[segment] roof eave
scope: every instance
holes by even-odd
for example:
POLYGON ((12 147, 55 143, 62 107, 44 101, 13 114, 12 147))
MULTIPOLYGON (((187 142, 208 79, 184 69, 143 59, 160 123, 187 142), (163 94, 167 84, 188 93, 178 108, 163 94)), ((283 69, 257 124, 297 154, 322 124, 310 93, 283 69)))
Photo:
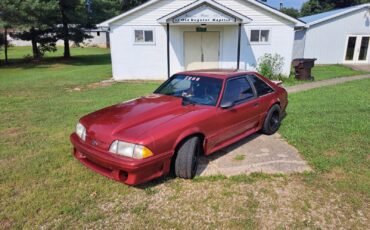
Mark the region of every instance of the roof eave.
POLYGON ((128 11, 117 16, 107 20, 99 24, 99 25, 104 26, 108 26, 112 23, 125 17, 137 11, 141 10, 141 9, 153 4, 161 0, 150 0, 145 3, 138 6, 128 11))
POLYGON ((301 26, 305 24, 305 23, 299 20, 281 12, 278 10, 272 7, 262 3, 258 1, 256 1, 244 0, 250 3, 260 7, 283 18, 287 20, 295 23, 295 26, 301 26))
MULTIPOLYGON (((257 6, 262 8, 283 18, 289 21, 293 22, 298 26, 304 24, 299 20, 292 17, 281 12, 274 8, 268 6, 260 2, 253 0, 244 0, 246 1, 257 6)), ((108 26, 114 22, 123 18, 141 9, 160 1, 161 0, 150 0, 145 3, 134 8, 122 14, 105 21, 99 24, 99 25, 104 27, 108 26)))

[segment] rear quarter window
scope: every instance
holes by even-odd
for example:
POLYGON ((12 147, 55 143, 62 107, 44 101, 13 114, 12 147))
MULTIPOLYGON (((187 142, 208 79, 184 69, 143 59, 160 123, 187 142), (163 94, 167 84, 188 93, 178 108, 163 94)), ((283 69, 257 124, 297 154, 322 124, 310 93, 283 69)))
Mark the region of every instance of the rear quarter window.
POLYGON ((262 80, 256 76, 254 75, 250 75, 249 78, 254 86, 257 92, 257 95, 258 97, 263 96, 270 93, 274 92, 274 89, 272 88, 266 83, 262 80))

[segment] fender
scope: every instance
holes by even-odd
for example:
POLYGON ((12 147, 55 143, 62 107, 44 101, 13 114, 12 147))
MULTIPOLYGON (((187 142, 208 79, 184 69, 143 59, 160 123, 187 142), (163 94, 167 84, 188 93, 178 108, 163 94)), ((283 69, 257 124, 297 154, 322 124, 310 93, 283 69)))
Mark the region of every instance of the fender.
MULTIPOLYGON (((278 98, 273 98, 272 100, 271 98, 269 105, 269 109, 275 104, 280 104, 280 99, 278 98)), ((266 114, 268 112, 267 110, 266 114)))
MULTIPOLYGON (((199 127, 193 127, 189 129, 187 129, 180 134, 177 138, 173 146, 172 147, 173 153, 175 153, 176 148, 181 142, 182 141, 187 137, 197 134, 201 134, 206 137, 206 136, 201 130, 199 127)), ((203 149, 205 146, 205 140, 203 143, 203 149)))
POLYGON ((264 112, 264 113, 260 115, 259 120, 258 128, 257 128, 258 130, 262 128, 263 125, 266 118, 268 112, 274 104, 280 104, 280 99, 272 98, 269 102, 269 106, 268 110, 264 112))

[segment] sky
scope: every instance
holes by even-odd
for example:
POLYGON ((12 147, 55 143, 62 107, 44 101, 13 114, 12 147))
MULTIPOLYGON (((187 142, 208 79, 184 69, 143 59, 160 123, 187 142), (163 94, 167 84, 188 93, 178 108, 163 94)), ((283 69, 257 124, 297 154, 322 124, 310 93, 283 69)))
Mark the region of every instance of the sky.
MULTIPOLYGON (((284 7, 291 7, 295 8, 300 9, 303 3, 309 0, 282 0, 284 4, 284 7)), ((268 4, 276 8, 279 8, 281 0, 267 0, 267 4, 268 4)))

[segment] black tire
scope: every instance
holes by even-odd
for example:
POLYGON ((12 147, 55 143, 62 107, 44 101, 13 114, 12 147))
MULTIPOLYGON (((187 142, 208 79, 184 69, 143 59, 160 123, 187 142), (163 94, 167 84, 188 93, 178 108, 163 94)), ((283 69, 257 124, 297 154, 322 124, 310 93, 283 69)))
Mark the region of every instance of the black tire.
POLYGON ((281 110, 279 105, 278 104, 274 104, 270 109, 265 119, 263 126, 262 131, 264 134, 271 135, 277 132, 280 126, 281 122, 281 110))
POLYGON ((185 140, 182 144, 178 149, 177 154, 175 161, 175 175, 178 177, 186 179, 192 179, 196 174, 198 163, 198 158, 200 154, 201 150, 201 146, 200 139, 199 137, 192 137, 185 140))

